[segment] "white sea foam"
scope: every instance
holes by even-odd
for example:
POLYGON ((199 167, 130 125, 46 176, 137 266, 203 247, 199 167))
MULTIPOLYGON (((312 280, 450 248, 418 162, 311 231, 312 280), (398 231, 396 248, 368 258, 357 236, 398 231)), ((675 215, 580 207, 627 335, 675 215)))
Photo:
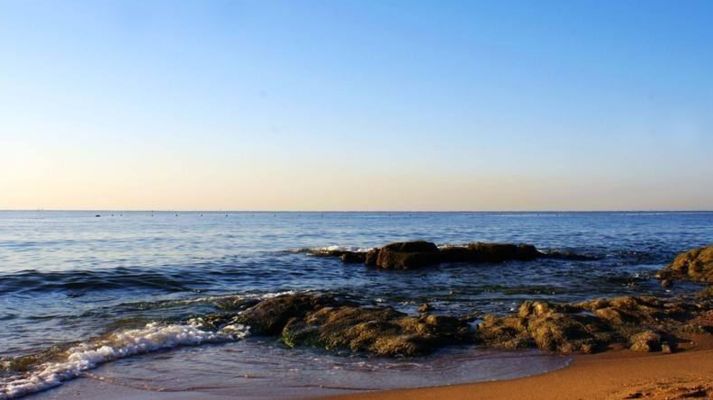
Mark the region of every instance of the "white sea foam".
POLYGON ((172 305, 186 305, 200 303, 215 303, 223 300, 240 299, 266 299, 276 297, 283 295, 293 294, 297 293, 293 290, 282 290, 284 291, 268 292, 264 293, 244 294, 237 295, 233 294, 229 295, 209 296, 199 297, 191 299, 177 300, 173 300, 167 301, 172 305))
POLYGON ((372 249, 373 247, 344 246, 342 245, 329 245, 331 246, 311 247, 305 247, 286 250, 290 253, 300 253, 315 254, 332 252, 339 251, 361 252, 365 253, 372 249))
POLYGON ((192 346, 208 343, 218 343, 241 339, 247 335, 248 328, 241 325, 229 325, 218 331, 206 331, 193 324, 169 324, 149 323, 143 328, 118 331, 107 336, 74 346, 63 353, 59 361, 43 363, 21 377, 0 378, 0 400, 11 399, 51 388, 76 377, 84 371, 92 369, 101 364, 130 356, 183 346, 192 346))
POLYGON ((313 249, 310 250, 317 251, 345 251, 362 252, 366 252, 370 250, 372 248, 365 248, 354 246, 331 245, 331 246, 313 248, 313 249))

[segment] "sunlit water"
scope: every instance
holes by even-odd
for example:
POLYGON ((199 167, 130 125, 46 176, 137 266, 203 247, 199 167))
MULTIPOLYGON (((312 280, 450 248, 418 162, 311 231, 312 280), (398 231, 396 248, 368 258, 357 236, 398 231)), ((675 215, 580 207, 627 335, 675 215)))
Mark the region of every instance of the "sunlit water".
MULTIPOLYGON (((654 294, 666 297, 691 287, 677 285, 673 292, 661 288, 652 276, 679 251, 713 242, 713 213, 196 213, 104 212, 0 212, 0 356, 9 357, 33 353, 57 345, 85 342, 103 333, 139 328, 151 322, 173 324, 216 310, 216 300, 233 295, 256 297, 287 291, 319 290, 345 294, 365 304, 385 304, 410 313, 422 302, 430 302, 436 313, 456 315, 475 312, 508 312, 525 299, 539 298, 566 301, 620 294, 654 294), (409 272, 380 271, 327 258, 312 257, 294 250, 334 245, 365 248, 406 239, 423 239, 442 244, 488 241, 533 243, 542 250, 569 250, 598 257, 596 261, 545 260, 476 266, 456 264, 409 272)), ((95 369, 94 365, 80 372, 97 374, 118 385, 146 390, 199 390, 252 397, 286 397, 392 387, 419 386, 514 377, 561 367, 567 359, 535 353, 500 353, 471 348, 448 349, 426 358, 395 360, 328 354, 311 349, 289 350, 270 340, 252 338, 193 344, 197 347, 173 349, 174 336, 154 345, 160 352, 119 359, 95 369)), ((41 396, 51 396, 62 391, 50 391, 41 396)))

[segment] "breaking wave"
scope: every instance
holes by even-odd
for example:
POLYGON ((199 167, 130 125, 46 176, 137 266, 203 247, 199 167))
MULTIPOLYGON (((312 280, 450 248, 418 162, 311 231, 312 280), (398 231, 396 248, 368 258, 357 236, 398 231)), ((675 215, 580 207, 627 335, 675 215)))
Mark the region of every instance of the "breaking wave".
POLYGON ((216 331, 203 330, 197 321, 188 321, 187 323, 171 324, 150 323, 141 328, 120 330, 101 337, 60 350, 51 350, 39 355, 26 356, 0 360, 0 371, 5 372, 0 377, 0 400, 12 399, 52 388, 77 377, 86 371, 108 362, 137 355, 184 346, 193 346, 210 343, 221 343, 242 339, 248 334, 249 328, 240 324, 228 325, 216 331))

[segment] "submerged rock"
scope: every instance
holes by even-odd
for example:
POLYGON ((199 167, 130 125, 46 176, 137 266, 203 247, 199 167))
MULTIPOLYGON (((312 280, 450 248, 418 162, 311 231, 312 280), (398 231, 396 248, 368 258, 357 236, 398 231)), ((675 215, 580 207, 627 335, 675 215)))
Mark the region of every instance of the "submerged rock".
POLYGON ((332 257, 339 258, 345 263, 365 263, 366 259, 367 252, 363 251, 357 251, 341 249, 329 248, 320 248, 316 249, 302 249, 301 251, 316 257, 332 257))
POLYGON ((345 263, 364 263, 366 260, 366 253, 364 252, 344 252, 340 257, 341 261, 345 263))
POLYGON ((663 281, 669 281, 673 279, 684 280, 707 283, 713 283, 713 245, 690 250, 680 254, 665 268, 658 272, 657 277, 663 281))
POLYGON ((452 262, 502 262, 511 260, 530 261, 544 255, 533 246, 526 244, 516 244, 486 243, 478 242, 468 244, 464 246, 448 246, 441 249, 442 260, 452 262))
POLYGON ((546 258, 562 260, 577 261, 592 261, 601 259, 601 257, 597 256, 576 253, 569 251, 549 251, 541 255, 542 258, 546 258))

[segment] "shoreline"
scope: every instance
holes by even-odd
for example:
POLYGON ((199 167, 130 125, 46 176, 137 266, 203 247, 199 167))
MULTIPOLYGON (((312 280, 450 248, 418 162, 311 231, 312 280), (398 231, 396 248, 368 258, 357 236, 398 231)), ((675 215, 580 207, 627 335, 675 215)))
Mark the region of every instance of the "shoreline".
POLYGON ((610 399, 632 399, 636 398, 659 399, 712 398, 713 392, 713 337, 702 335, 692 338, 692 344, 673 354, 651 353, 639 353, 628 350, 616 350, 590 355, 578 354, 573 356, 573 362, 567 367, 546 373, 515 379, 410 389, 400 389, 319 397, 314 400, 394 400, 398 399, 421 400, 443 399, 476 400, 525 398, 533 400, 610 399))
MULTIPOLYGON (((591 355, 575 354, 569 366, 552 371, 520 378, 459 384, 444 386, 366 391, 329 395, 300 395, 296 393, 281 398, 320 400, 438 400, 444 399, 471 400, 529 399, 533 400, 612 399, 710 399, 713 395, 713 337, 702 335, 695 337, 695 344, 682 347, 680 352, 671 354, 657 353, 641 353, 623 349, 617 349, 591 355)), ((128 386, 91 372, 82 375, 82 379, 77 379, 57 388, 30 395, 29 399, 48 400, 59 400, 67 398, 120 400, 125 399, 140 400, 171 399, 194 400, 231 400, 235 399, 260 400, 268 398, 256 392, 242 392, 236 387, 203 393, 199 388, 187 391, 158 391, 143 387, 128 386)))

